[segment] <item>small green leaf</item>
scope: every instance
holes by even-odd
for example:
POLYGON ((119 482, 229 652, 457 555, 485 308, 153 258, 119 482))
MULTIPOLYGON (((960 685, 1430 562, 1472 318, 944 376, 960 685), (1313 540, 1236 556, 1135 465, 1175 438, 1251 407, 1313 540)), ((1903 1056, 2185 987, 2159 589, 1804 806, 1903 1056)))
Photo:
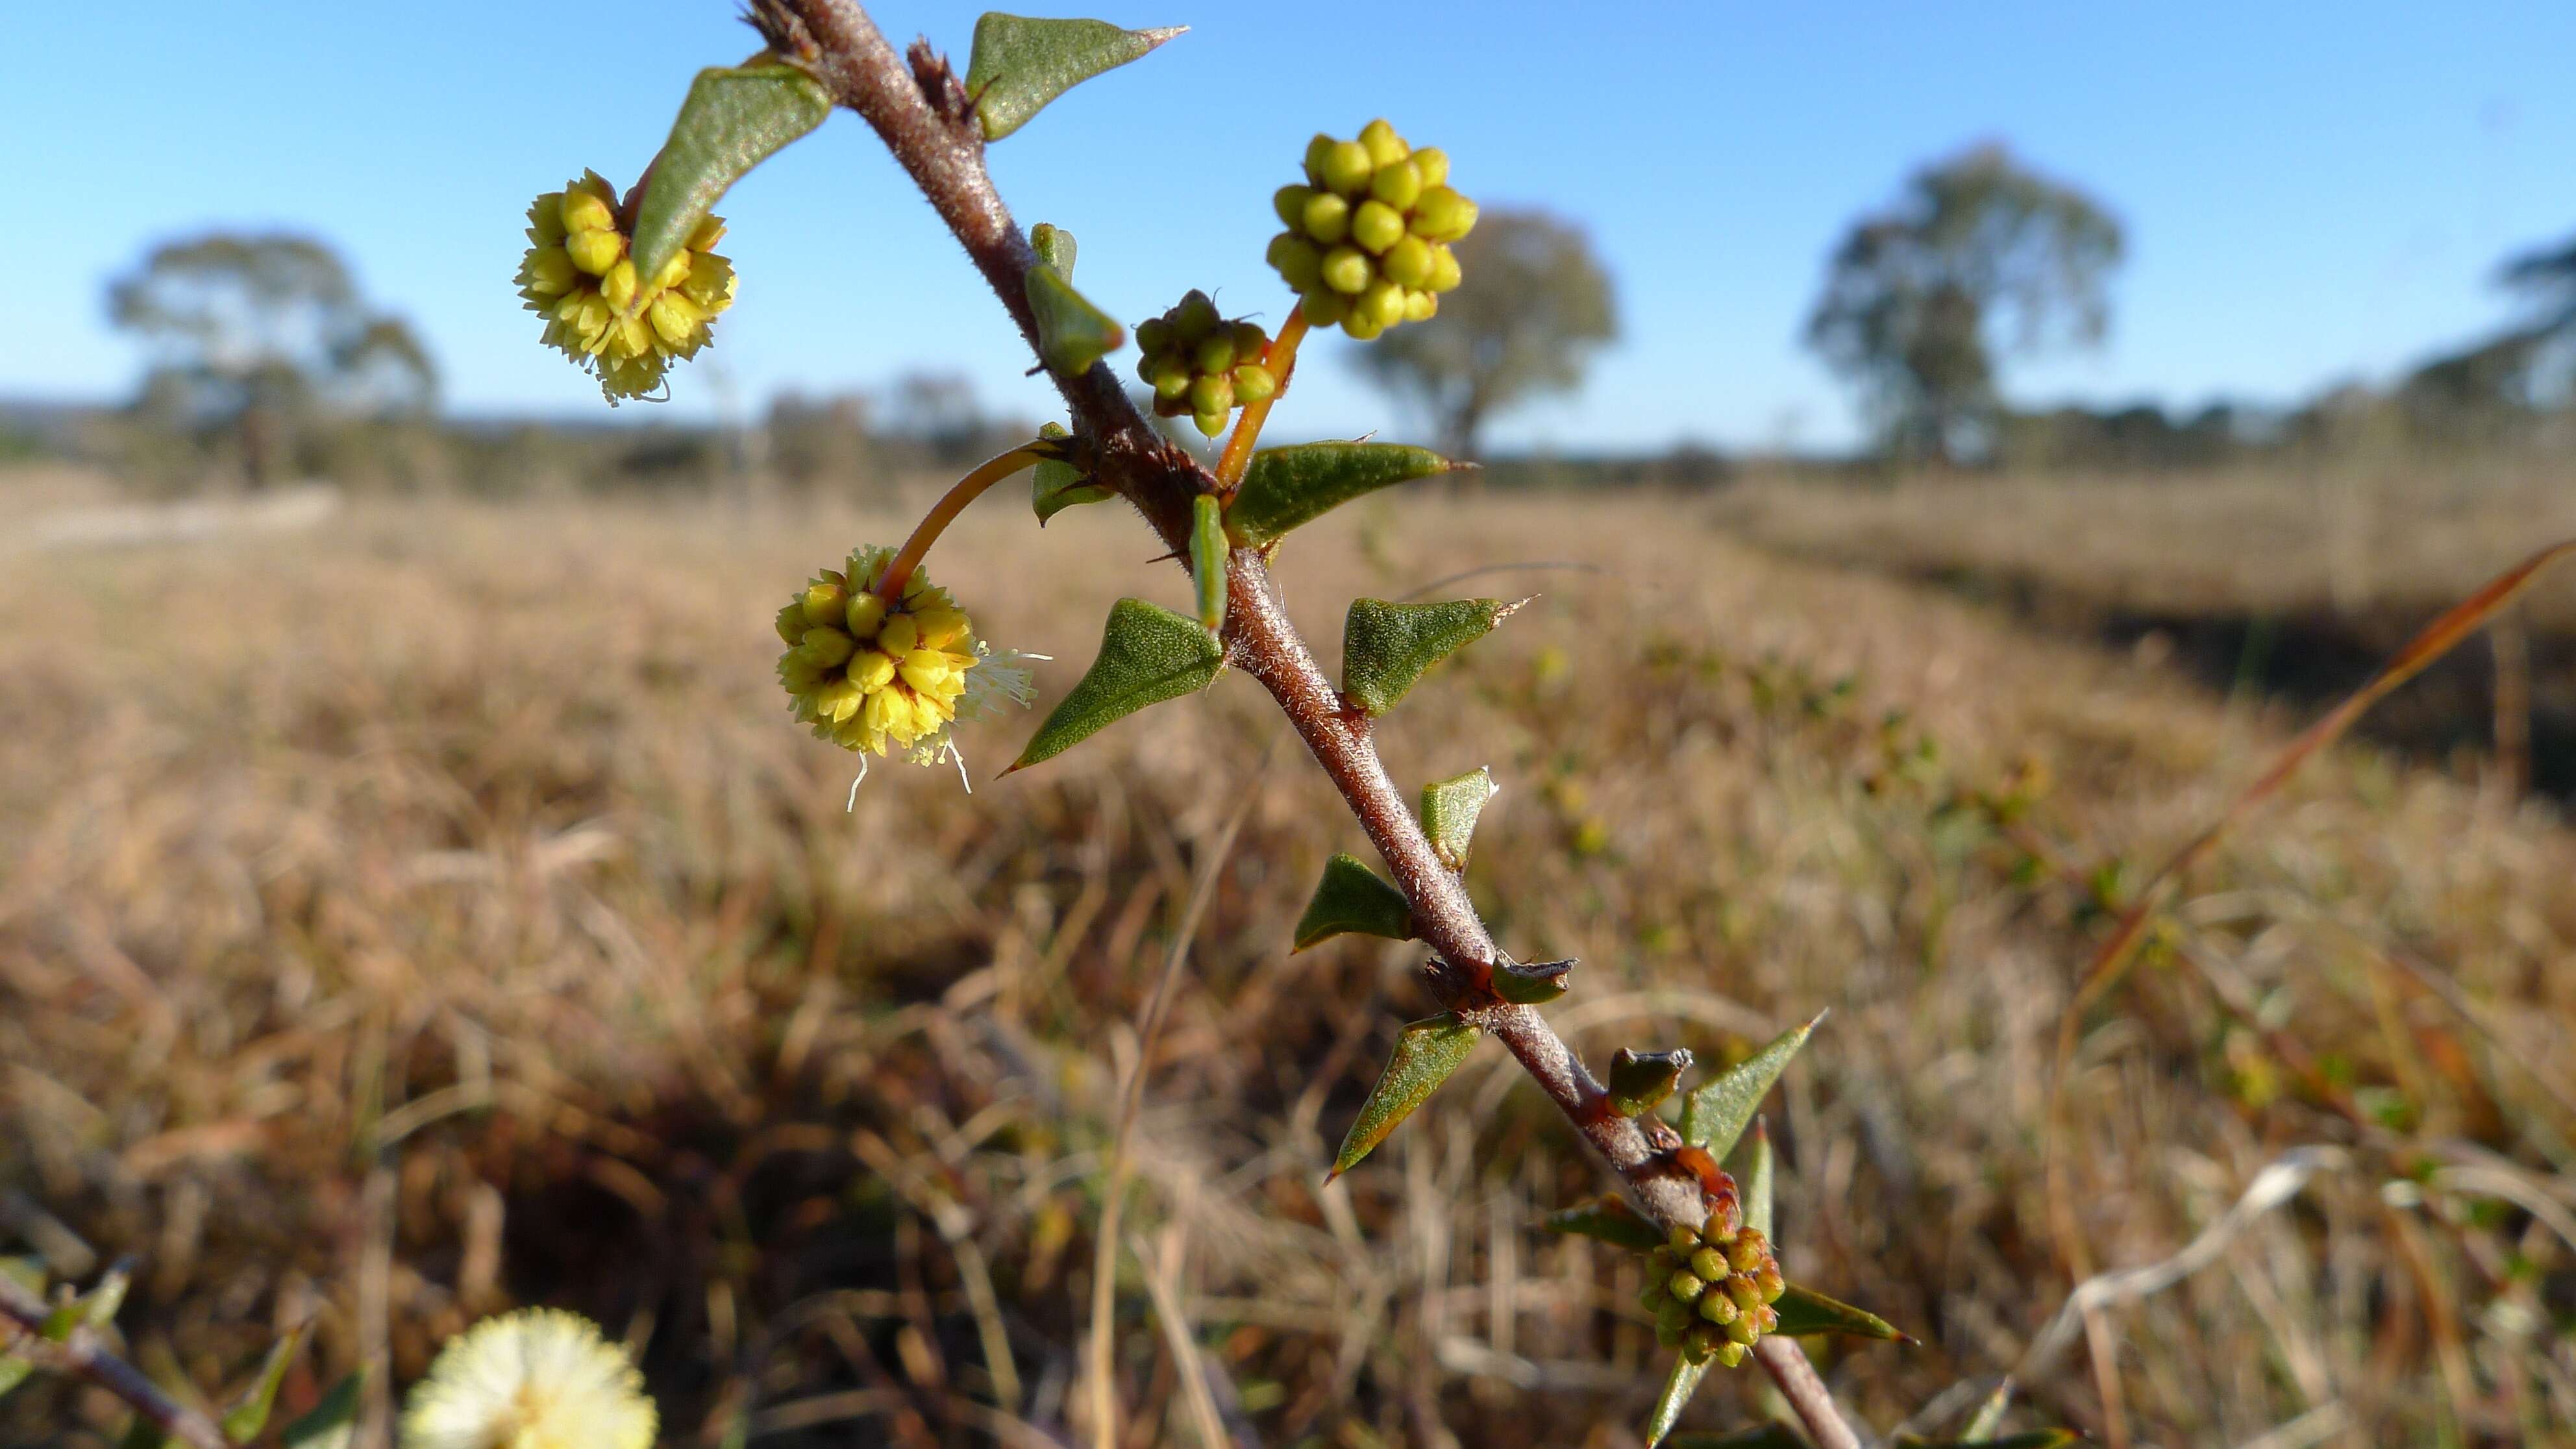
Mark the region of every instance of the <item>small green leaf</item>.
POLYGON ((1464 871, 1475 829, 1483 808, 1498 790, 1485 766, 1424 786, 1421 799, 1421 822, 1439 857, 1453 871, 1464 871))
POLYGON ((1640 1053, 1622 1047, 1615 1052, 1609 1069, 1608 1094, 1611 1108, 1621 1116, 1635 1117, 1653 1109, 1672 1093, 1682 1074, 1692 1065, 1693 1056, 1687 1049, 1656 1053, 1640 1053))
POLYGON ((299 1327, 273 1345, 258 1376, 224 1412, 219 1422, 226 1437, 237 1444, 247 1443, 257 1437, 265 1426, 273 1406, 278 1388, 286 1371, 303 1342, 304 1330, 299 1327))
POLYGON ((1221 630, 1225 621, 1227 598, 1227 562, 1231 546, 1224 529, 1221 502, 1214 494, 1201 493, 1194 498, 1190 559, 1200 625, 1212 634, 1221 630))
POLYGON ((1911 1435, 1897 1435, 1891 1442, 1895 1449, 2059 1449, 2082 1442, 2082 1435, 2068 1429, 2052 1428, 2021 1432, 1997 1438, 1941 1440, 1930 1440, 1911 1435))
POLYGON ((1645 1429, 1644 1437, 1649 1449, 1663 1442, 1672 1430, 1714 1359, 1709 1359, 1694 1363, 1686 1356, 1677 1354, 1673 1368, 1655 1404, 1645 1429))
POLYGON ((2016 1385, 2011 1375, 2005 1375, 1963 1428, 1959 1436, 1962 1441, 1972 1442, 1989 1438, 1999 1430, 2015 1393, 2016 1385))
POLYGON ((1767 1238, 1776 1238, 1774 1231, 1774 1161, 1766 1126, 1757 1118, 1746 1153, 1747 1159, 1741 1172, 1736 1174, 1741 1184, 1740 1202, 1745 1226, 1761 1233, 1767 1238))
POLYGON ((1031 243, 1041 262, 1054 271, 1068 283, 1072 282, 1078 249, 1073 233, 1043 221, 1033 227, 1030 234, 1031 243))
POLYGON ((1465 1060, 1482 1033, 1450 1014, 1408 1024, 1401 1032, 1394 1053, 1342 1143, 1329 1179, 1341 1175, 1366 1157, 1465 1060))
POLYGON ((1295 929, 1293 952, 1300 952, 1342 933, 1361 933, 1399 941, 1414 936, 1409 903, 1400 891, 1352 855, 1338 852, 1329 858, 1313 895, 1295 929))
POLYGON ((1520 605, 1486 598, 1414 605, 1361 598, 1350 605, 1345 621, 1342 691, 1354 706, 1373 716, 1387 713, 1434 663, 1490 631, 1520 605))
POLYGON ((736 68, 708 68, 697 74, 638 202, 632 253, 639 278, 649 281, 676 255, 728 188, 769 156, 821 125, 833 108, 831 96, 817 79, 793 65, 773 63, 736 68))
MULTIPOLYGON (((1086 482, 1083 474, 1071 463, 1051 460, 1038 462, 1032 470, 1032 506, 1042 526, 1055 514, 1075 505, 1108 500, 1116 495, 1109 488, 1086 482)), ((1070 438, 1069 430, 1060 424, 1050 422, 1040 427, 1040 437, 1051 439, 1070 438)))
POLYGON ((25 1357, 0 1351, 0 1397, 4 1397, 25 1382, 33 1371, 33 1363, 25 1357))
POLYGON ((1084 297, 1050 266, 1031 267, 1023 283, 1039 332, 1039 355, 1047 367, 1060 376, 1073 377, 1085 372, 1108 353, 1125 345, 1124 327, 1084 297))
POLYGON ((1142 708, 1200 690, 1212 681, 1224 663, 1224 648, 1192 620, 1148 602, 1129 598, 1112 605, 1098 655, 1087 673, 1049 715, 1011 769, 1018 770, 1048 759, 1119 719, 1142 708))
POLYGON ((1721 1159, 1731 1152, 1761 1101, 1825 1014, 1821 1011, 1814 1019, 1779 1036, 1747 1060, 1686 1095, 1680 1128, 1683 1139, 1721 1159))
POLYGON ((1631 1251, 1649 1252, 1666 1242, 1666 1231, 1640 1216, 1617 1194, 1605 1194, 1588 1203, 1554 1213, 1545 1220, 1546 1229, 1556 1233, 1591 1237, 1631 1251))
POLYGON ((1836 1334, 1902 1342, 1908 1337, 1878 1316, 1792 1283, 1773 1306, 1779 1317, 1777 1332, 1792 1336, 1836 1334))
POLYGON ((93 1328, 104 1328, 110 1325, 120 1310, 131 1283, 131 1274, 127 1264, 120 1263, 104 1274, 96 1286, 79 1300, 82 1321, 93 1328))
POLYGON ((1492 978, 1495 992, 1503 1001, 1521 1005, 1539 1005, 1562 996, 1568 990, 1570 971, 1578 963, 1572 959, 1541 963, 1516 963, 1506 961, 1498 964, 1492 978))
POLYGON ((1808 1449, 1807 1441, 1785 1426, 1775 1422, 1753 1428, 1723 1433, 1697 1432, 1675 1436, 1668 1441, 1668 1449, 1808 1449))
POLYGON ((280 1432, 280 1449, 349 1449, 363 1404, 366 1370, 362 1368, 335 1383, 314 1407, 280 1432))
POLYGON ((1228 509, 1228 526, 1238 543, 1266 549, 1295 528, 1356 497, 1392 485, 1472 465, 1455 464, 1422 448, 1390 444, 1349 442, 1321 442, 1257 451, 1228 509))
POLYGON ((1186 30, 1183 26, 1131 32, 1099 20, 1029 18, 988 11, 977 22, 966 82, 986 141, 1000 140, 1017 130, 1045 106, 1076 84, 1139 58, 1186 30))

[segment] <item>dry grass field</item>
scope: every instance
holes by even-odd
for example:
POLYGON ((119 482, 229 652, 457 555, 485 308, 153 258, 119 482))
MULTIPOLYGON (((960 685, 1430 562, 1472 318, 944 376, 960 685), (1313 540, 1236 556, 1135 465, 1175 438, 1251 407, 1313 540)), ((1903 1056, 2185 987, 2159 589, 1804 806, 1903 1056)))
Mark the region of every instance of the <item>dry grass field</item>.
MULTIPOLYGON (((852 761, 791 727, 771 675, 773 607, 812 568, 907 521, 783 507, 362 505, 299 537, 10 558, 0 586, 0 1229, 74 1272, 137 1255, 124 1331, 142 1363, 210 1387, 237 1376, 274 1326, 313 1316, 318 1350, 288 1398, 358 1361, 408 1382, 444 1334, 515 1302, 577 1307, 638 1347, 673 1444, 1069 1444, 1115 1084, 1192 879, 1238 800, 1257 795, 1151 1061, 1111 1348, 1131 1446, 1193 1442, 1184 1377, 1202 1371, 1237 1443, 1628 1446, 1663 1374, 1628 1260, 1538 1222, 1600 1186, 1554 1113, 1490 1045, 1374 1158, 1331 1187, 1321 1171, 1402 1021, 1428 1012, 1407 948, 1344 940, 1291 959, 1287 934, 1327 853, 1362 843, 1279 724, 1243 679, 1133 719, 1063 759, 995 783, 1028 722, 966 733, 978 777, 879 766, 844 813, 852 761)), ((1824 1007, 1833 1012, 1771 1106, 1788 1275, 1885 1313, 1920 1344, 1815 1345, 1844 1401, 1884 1430, 1960 1379, 2029 1370, 2027 1422, 2070 1421, 2116 1443, 2564 1443, 2576 1393, 2576 842, 2558 812, 2360 743, 2325 758, 2201 871, 2124 985, 2081 1020, 2071 1075, 2053 1070, 2060 1015, 2110 908, 2255 774, 2305 713, 2228 700, 2173 664, 2040 635, 1937 589, 1749 548, 1743 503, 1422 500, 1359 508, 1297 536, 1281 569, 1328 668, 1347 597, 1404 593, 1473 563, 1568 562, 1451 590, 1544 597, 1430 679, 1382 734, 1400 780, 1494 767, 1471 885, 1518 956, 1584 961, 1553 1021, 1596 1063, 1618 1046, 1687 1046, 1718 1062, 1824 1007), (2160 1263, 2216 1227, 2179 1282, 2100 1309, 2090 1347, 2025 1362, 2072 1286, 2053 1211, 2099 1270, 2160 1263), (2229 1205, 2280 1161, 2316 1168, 2290 1201, 2237 1221, 2229 1205)), ((998 643, 1053 654, 1044 699, 1071 684, 1121 592, 1180 603, 1184 584, 1117 509, 1075 510, 1043 532, 1003 500, 975 511, 931 561, 998 643)), ((0 1440, 56 1442, 109 1407, 45 1384, 0 1400, 0 1440)), ((2116 526, 2077 556, 2034 524, 2034 557, 2116 557, 2130 578, 2199 577, 2116 526)), ((1746 1372, 1704 1388, 1688 1423, 1727 1428, 1762 1412, 1763 1382, 1746 1372)), ((2430 588, 2453 590, 2519 551, 2463 541, 2430 588)))

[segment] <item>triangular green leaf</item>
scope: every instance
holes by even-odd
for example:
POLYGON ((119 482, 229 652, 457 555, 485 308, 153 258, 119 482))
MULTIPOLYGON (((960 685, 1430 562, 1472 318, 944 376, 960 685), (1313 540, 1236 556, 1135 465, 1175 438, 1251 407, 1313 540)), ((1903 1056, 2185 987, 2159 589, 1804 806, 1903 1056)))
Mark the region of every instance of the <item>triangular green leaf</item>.
POLYGON ((111 1324, 120 1310, 131 1283, 131 1274, 127 1267, 121 1264, 110 1269, 90 1292, 78 1299, 81 1321, 93 1328, 104 1328, 111 1324))
POLYGON ((1403 445, 1351 442, 1321 442, 1257 451, 1228 510, 1227 523, 1237 542, 1265 549, 1287 533, 1344 502, 1382 488, 1462 467, 1424 449, 1403 445))
POLYGON ((1589 1236, 1632 1251, 1649 1252, 1666 1242, 1666 1231, 1638 1215, 1623 1199, 1614 1194, 1606 1194, 1585 1204, 1551 1214, 1545 1221, 1546 1229, 1562 1234, 1589 1236))
POLYGON ((1313 895, 1295 929, 1293 951, 1302 951, 1341 933, 1361 933, 1400 941, 1413 936, 1411 908, 1403 893, 1347 852, 1330 856, 1313 895))
POLYGON ((1615 1052, 1610 1065, 1607 1088, 1610 1107, 1621 1116, 1634 1117, 1652 1109, 1672 1093, 1681 1075, 1690 1067, 1693 1057, 1687 1049, 1653 1053, 1641 1053, 1622 1047, 1615 1052))
POLYGON ((1031 229, 1030 238, 1033 248, 1042 263, 1054 271, 1068 283, 1072 282, 1078 249, 1074 235, 1062 228, 1041 221, 1031 229))
MULTIPOLYGON (((1032 506, 1042 527, 1054 514, 1076 505, 1107 500, 1115 496, 1111 489, 1085 481, 1083 474, 1071 463, 1050 460, 1038 462, 1032 470, 1032 506)), ((1052 439, 1066 438, 1071 434, 1063 425, 1051 422, 1040 426, 1040 437, 1052 439)))
POLYGON ((1183 26, 1131 32, 1099 20, 1029 18, 988 11, 977 22, 966 83, 986 140, 1000 140, 1017 130, 1046 105, 1077 83, 1139 58, 1186 30, 1183 26))
POLYGON ((1745 1226, 1776 1240, 1774 1229, 1774 1159, 1766 1128, 1757 1117, 1741 1170, 1735 1174, 1740 1182, 1740 1202, 1745 1226))
POLYGON ((1535 963, 1498 962, 1492 978, 1495 993, 1504 1001, 1521 1005, 1541 1005, 1563 995, 1569 987, 1570 970, 1578 963, 1572 959, 1551 962, 1535 963))
POLYGON ((1722 1159, 1731 1151, 1768 1091, 1823 1017, 1821 1011, 1814 1019, 1779 1036, 1753 1056, 1686 1095, 1680 1128, 1684 1140, 1722 1159))
POLYGON ((1675 1436, 1668 1441, 1668 1449, 1809 1449, 1807 1441, 1785 1425, 1771 1423, 1752 1428, 1724 1433, 1697 1432, 1675 1436))
POLYGON ((1352 704, 1373 717, 1388 712, 1435 662, 1489 632, 1519 605, 1486 598, 1414 605, 1361 598, 1350 605, 1345 621, 1342 691, 1352 704))
POLYGON ((1119 599, 1109 614, 1098 656, 1084 677, 1054 709, 1011 768, 1015 771, 1048 759, 1131 712, 1205 688, 1223 665, 1223 647, 1194 621, 1144 600, 1119 599))
POLYGON ((1421 798, 1421 822, 1439 858, 1454 871, 1464 871, 1480 812, 1498 790, 1485 766, 1424 786, 1421 798))
POLYGON ((281 1431, 279 1449, 349 1449, 363 1403, 366 1372, 363 1368, 336 1382, 313 1408, 281 1431))
POLYGON ((304 1330, 298 1327, 273 1345, 259 1374, 224 1412, 219 1422, 227 1438, 239 1445, 257 1437, 265 1426, 282 1379, 303 1341, 304 1330))
POLYGON ((1878 1316, 1792 1283, 1773 1305, 1779 1319, 1777 1333, 1793 1336, 1836 1334, 1902 1342, 1908 1337, 1878 1316))
POLYGON ((2059 1449, 2081 1442, 2083 1435, 2061 1427, 2020 1432, 1997 1438, 1940 1440, 1930 1440, 1911 1435, 1899 1435, 1890 1442, 1896 1449, 2059 1449))
POLYGON ((1381 1142, 1465 1060, 1482 1033, 1450 1014, 1408 1024, 1401 1032, 1394 1053, 1342 1143, 1330 1176, 1339 1176, 1361 1161, 1381 1142))
POLYGON ((1190 561, 1200 625, 1213 634, 1222 629, 1225 619, 1227 600, 1227 563, 1231 547, 1223 526, 1222 504, 1214 494, 1201 493, 1194 498, 1190 561))
POLYGON ((1050 266, 1040 265, 1027 271, 1024 287, 1038 327, 1040 358, 1050 370, 1064 377, 1079 376, 1110 352, 1124 345, 1125 333, 1123 326, 1080 294, 1050 266))
POLYGON ((1694 1364, 1686 1355, 1677 1354, 1670 1374, 1651 1412, 1644 1435, 1648 1449, 1662 1443, 1671 1431, 1714 1359, 1704 1359, 1694 1364))
POLYGON ((796 66, 775 63, 736 68, 712 67, 698 73, 638 201, 632 252, 639 279, 654 279, 733 183, 783 146, 815 129, 829 116, 834 103, 822 83, 796 66))

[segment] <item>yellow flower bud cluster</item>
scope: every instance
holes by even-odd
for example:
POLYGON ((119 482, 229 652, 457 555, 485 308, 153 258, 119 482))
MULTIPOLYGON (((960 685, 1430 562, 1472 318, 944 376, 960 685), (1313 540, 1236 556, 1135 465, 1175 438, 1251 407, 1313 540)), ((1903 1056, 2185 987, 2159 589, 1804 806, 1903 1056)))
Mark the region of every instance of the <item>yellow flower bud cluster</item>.
POLYGON ((924 759, 944 743, 967 688, 967 676, 982 660, 970 621, 947 590, 934 587, 917 568, 891 603, 875 591, 895 553, 882 547, 854 550, 841 570, 823 570, 776 615, 777 634, 790 646, 778 661, 778 674, 791 697, 794 715, 818 736, 850 749, 882 755, 899 746, 924 759))
POLYGON ((1261 327, 1246 320, 1223 320, 1208 295, 1195 289, 1164 315, 1138 324, 1135 335, 1143 355, 1138 368, 1139 377, 1154 389, 1154 412, 1163 417, 1190 415, 1203 435, 1212 438, 1224 429, 1229 413, 1236 407, 1264 400, 1277 392, 1278 380, 1264 363, 1270 339, 1261 327))
POLYGON ((1786 1287, 1767 1238, 1756 1229, 1733 1230, 1731 1213, 1712 1213, 1701 1229, 1672 1228, 1668 1241, 1648 1255, 1650 1282, 1639 1304, 1655 1316, 1658 1341, 1698 1364, 1714 1358, 1724 1367, 1737 1367, 1762 1334, 1778 1327, 1774 1305, 1786 1287))
POLYGON ((588 172, 560 192, 541 194, 529 208, 528 249, 517 277, 525 305, 546 318, 542 341, 561 350, 597 377, 609 402, 645 395, 661 384, 669 359, 693 357, 708 341, 711 319, 732 304, 737 279, 728 259, 711 251, 724 232, 722 219, 709 216, 654 278, 641 278, 630 255, 631 240, 619 221, 615 189, 595 172, 588 172))
POLYGON ((1450 244, 1468 235, 1477 217, 1476 204, 1447 185, 1448 157, 1437 148, 1412 149, 1385 119, 1376 119, 1354 141, 1315 135, 1305 157, 1306 184, 1281 187, 1273 203, 1287 230, 1272 238, 1267 259, 1300 296, 1307 323, 1320 328, 1340 324, 1349 336, 1365 341, 1402 322, 1426 320, 1437 312, 1438 295, 1457 287, 1461 273, 1450 244))

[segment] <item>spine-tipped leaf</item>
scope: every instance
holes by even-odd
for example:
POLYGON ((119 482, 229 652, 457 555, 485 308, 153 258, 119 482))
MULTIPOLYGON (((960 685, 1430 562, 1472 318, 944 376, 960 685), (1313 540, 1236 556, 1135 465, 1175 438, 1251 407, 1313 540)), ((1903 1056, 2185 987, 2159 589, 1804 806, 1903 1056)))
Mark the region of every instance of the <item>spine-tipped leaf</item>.
POLYGON ((1485 766, 1424 786, 1421 799, 1421 822, 1438 856, 1452 871, 1464 871, 1481 811, 1498 790, 1485 766))
MULTIPOLYGON (((1088 482, 1076 466, 1068 462, 1050 460, 1038 462, 1032 470, 1032 507, 1042 526, 1055 514, 1075 505, 1103 501, 1116 496, 1109 488, 1088 482)), ((1040 427, 1041 438, 1056 439, 1070 437, 1069 431, 1062 424, 1048 423, 1040 427)))
POLYGON ((1573 958, 1558 961, 1539 963, 1499 962, 1492 977, 1495 994, 1507 1002, 1520 1005, 1539 1005, 1564 995, 1569 986, 1570 971, 1577 963, 1573 958))
POLYGON ((1231 547, 1224 529, 1221 502, 1215 495, 1201 493, 1194 498, 1190 558, 1199 622, 1210 634, 1221 630, 1225 621, 1227 597, 1227 565, 1231 547))
POLYGON ((1781 1035, 1747 1060, 1686 1095, 1680 1127, 1684 1140, 1721 1159, 1730 1153, 1768 1091, 1823 1017, 1821 1011, 1814 1019, 1781 1035))
POLYGON ((1662 1443, 1670 1433, 1714 1360, 1704 1359, 1695 1363, 1686 1355, 1677 1355, 1672 1370, 1651 1412, 1643 1435, 1649 1449, 1662 1443))
POLYGON ((1740 1183, 1740 1202, 1745 1226, 1761 1233, 1767 1238, 1774 1238, 1774 1157, 1765 1126, 1757 1119, 1747 1147, 1742 1170, 1734 1174, 1740 1183))
POLYGON ((988 11, 977 22, 966 82, 986 141, 999 140, 1013 133, 1053 100, 1078 83, 1139 58, 1186 30, 1186 26, 1129 31, 1100 20, 1033 18, 988 11))
POLYGON ((1908 1341, 1908 1336, 1877 1315, 1792 1283, 1772 1306, 1780 1319, 1776 1332, 1789 1336, 1842 1335, 1893 1341, 1908 1341))
POLYGON ((304 1330, 298 1327, 273 1345, 258 1375, 226 1409, 219 1422, 226 1437, 236 1444, 244 1444, 258 1437, 266 1424, 285 1373, 302 1345, 304 1330))
POLYGON ((1038 328, 1040 358, 1049 370, 1063 377, 1076 377, 1125 343, 1124 327, 1074 289, 1069 281, 1048 264, 1030 268, 1023 285, 1038 328))
POLYGON ((1397 940, 1410 939, 1414 934, 1410 906, 1402 892, 1348 853, 1336 853, 1328 860, 1315 891, 1295 929, 1294 951, 1302 951, 1340 934, 1357 933, 1397 940))
POLYGON ((818 127, 829 116, 834 103, 821 82, 796 66, 776 63, 734 68, 708 68, 697 75, 637 203, 632 256, 640 279, 656 278, 732 184, 781 148, 818 127))
POLYGON ((1552 1214, 1544 1222, 1548 1230, 1562 1234, 1588 1236, 1632 1251, 1647 1252, 1666 1243, 1666 1231, 1636 1213, 1623 1199, 1614 1194, 1606 1194, 1587 1203, 1552 1214))
POLYGON ((1050 758, 1130 713, 1204 688, 1223 666, 1223 647, 1193 620, 1143 600, 1119 599, 1110 612, 1099 653, 1088 672, 1053 710, 1011 768, 1016 771, 1050 758))
POLYGON ((1355 707, 1375 717, 1391 710, 1433 664, 1490 631, 1520 604, 1487 599, 1411 604, 1359 598, 1350 605, 1345 622, 1342 691, 1355 707))
POLYGON ((1635 1117, 1651 1110, 1671 1095, 1681 1076, 1692 1065, 1693 1055, 1685 1049, 1653 1053, 1641 1053, 1622 1047, 1612 1057, 1607 1087, 1611 1108, 1622 1116, 1635 1117))
POLYGON ((1445 472, 1460 466, 1424 449, 1404 445, 1348 442, 1322 442, 1257 451, 1227 511, 1228 527, 1239 544, 1266 549, 1293 529, 1354 498, 1393 485, 1445 472))
POLYGON ((1331 1175, 1337 1177, 1361 1161, 1467 1059, 1481 1033, 1450 1014, 1409 1024, 1401 1031, 1394 1053, 1339 1148, 1331 1175))

